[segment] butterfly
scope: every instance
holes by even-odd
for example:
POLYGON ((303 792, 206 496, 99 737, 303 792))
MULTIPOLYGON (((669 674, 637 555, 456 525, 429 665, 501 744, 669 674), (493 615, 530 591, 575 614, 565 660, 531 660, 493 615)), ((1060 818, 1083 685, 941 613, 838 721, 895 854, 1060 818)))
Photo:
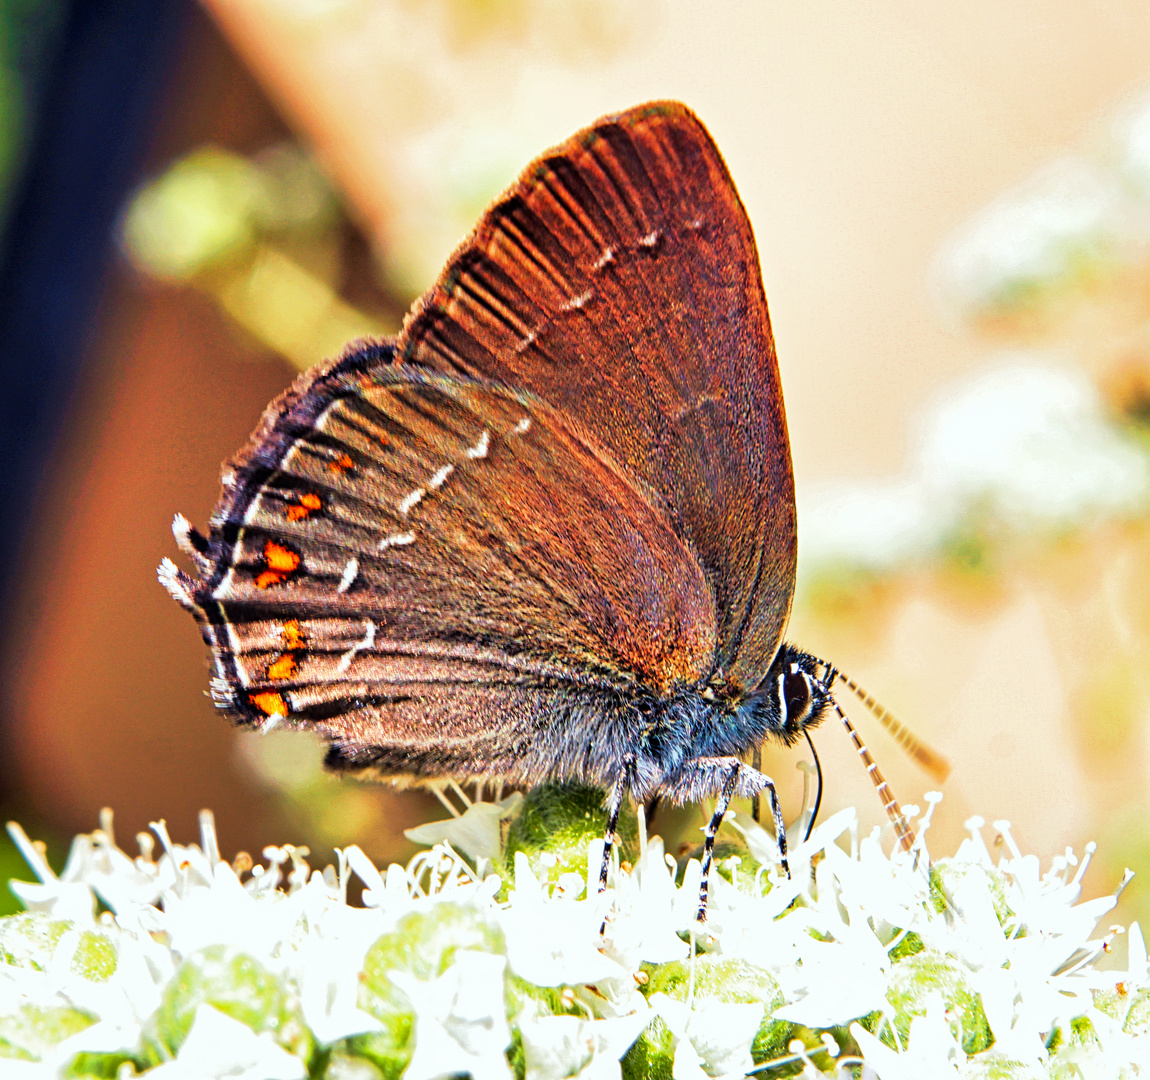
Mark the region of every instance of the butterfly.
POLYGON ((223 470, 223 491, 206 537, 178 515, 173 530, 198 579, 163 561, 159 580, 197 620, 214 659, 214 702, 241 723, 265 730, 277 725, 318 732, 328 742, 327 767, 394 780, 491 779, 517 785, 579 780, 607 791, 602 887, 624 800, 718 801, 705 837, 698 912, 704 919, 715 833, 732 798, 769 796, 783 868, 787 833, 773 782, 748 760, 768 738, 790 746, 833 710, 847 723, 906 849, 914 839, 898 804, 831 694, 837 670, 783 640, 795 590, 796 516, 792 468, 778 368, 752 228, 720 153, 698 118, 681 103, 655 101, 603 119, 536 159, 488 210, 408 317, 396 340, 356 342, 342 357, 308 371, 267 408, 248 445, 223 470))

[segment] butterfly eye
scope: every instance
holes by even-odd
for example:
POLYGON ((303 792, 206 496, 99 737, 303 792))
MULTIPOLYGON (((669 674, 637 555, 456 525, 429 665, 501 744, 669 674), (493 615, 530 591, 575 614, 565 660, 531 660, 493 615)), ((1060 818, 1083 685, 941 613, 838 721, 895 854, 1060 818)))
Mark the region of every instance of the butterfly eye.
POLYGON ((805 718, 810 706, 811 699, 810 684, 805 674, 797 670, 789 670, 782 676, 782 696, 785 718, 788 723, 800 724, 805 718))

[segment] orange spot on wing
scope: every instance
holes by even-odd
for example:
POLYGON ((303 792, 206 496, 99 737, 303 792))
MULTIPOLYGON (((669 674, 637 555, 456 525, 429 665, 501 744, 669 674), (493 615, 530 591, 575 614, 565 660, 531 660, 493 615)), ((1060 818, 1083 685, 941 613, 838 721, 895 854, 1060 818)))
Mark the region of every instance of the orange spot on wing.
POLYGON ((269 717, 274 715, 287 716, 290 711, 285 700, 282 695, 276 692, 263 692, 249 695, 249 700, 252 705, 269 717))
POLYGON ((350 456, 346 453, 341 453, 337 459, 328 463, 328 469, 333 472, 338 473, 344 473, 354 468, 354 463, 350 456))
POLYGON ((302 631, 298 620, 293 619, 285 622, 283 626, 282 637, 283 644, 286 649, 302 649, 306 644, 306 639, 302 631))
POLYGON ((280 656, 267 667, 267 678, 274 680, 290 679, 297 674, 299 669, 295 656, 291 652, 280 656))
POLYGON ((293 521, 303 520, 309 517, 311 513, 322 509, 322 499, 314 493, 304 493, 299 496, 296 503, 287 506, 285 513, 288 520, 293 521))
POLYGON ((298 569, 301 561, 299 554, 287 547, 269 539, 264 546, 264 558, 269 570, 285 574, 291 573, 298 569))
POLYGON ((260 573, 255 580, 256 587, 262 589, 283 583, 289 575, 299 569, 301 561, 300 555, 289 548, 269 539, 264 546, 263 557, 268 569, 260 573))

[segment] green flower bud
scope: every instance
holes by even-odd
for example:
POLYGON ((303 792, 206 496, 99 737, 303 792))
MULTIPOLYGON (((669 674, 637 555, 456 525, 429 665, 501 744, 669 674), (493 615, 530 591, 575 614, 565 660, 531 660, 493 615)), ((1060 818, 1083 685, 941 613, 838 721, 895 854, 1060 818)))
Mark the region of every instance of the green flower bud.
MULTIPOLYGON (((606 820, 603 793, 598 789, 571 784, 542 786, 527 793, 517 816, 511 823, 505 846, 505 872, 507 882, 513 882, 515 855, 521 851, 527 856, 533 872, 539 880, 554 884, 562 874, 575 873, 587 878, 587 849, 592 841, 603 837, 606 820)), ((633 859, 637 844, 637 818, 631 806, 625 806, 619 818, 618 830, 621 857, 633 859)))
POLYGON ((269 1030, 286 1050, 305 1058, 310 1051, 311 1037, 300 1018, 297 1005, 283 982, 251 956, 219 943, 193 953, 184 960, 165 989, 161 1004, 153 1018, 151 1031, 146 1041, 146 1056, 153 1062, 175 1057, 192 1026, 197 1008, 202 1004, 208 1004, 259 1033, 269 1030))
POLYGON ((87 929, 81 933, 79 942, 71 962, 71 972, 96 983, 106 981, 116 971, 117 959, 116 950, 111 940, 105 934, 87 929))
POLYGON ((407 995, 392 982, 387 972, 398 970, 412 973, 424 981, 441 975, 450 967, 457 950, 472 950, 501 955, 506 951, 502 931, 478 909, 445 901, 401 917, 394 930, 380 936, 368 951, 365 958, 359 996, 359 1006, 384 1024, 384 1031, 355 1036, 344 1041, 343 1047, 351 1056, 367 1058, 390 1080, 399 1077, 411 1059, 414 1009, 407 995))
POLYGON ((39 1061, 45 1053, 58 1043, 95 1023, 96 1017, 86 1012, 66 1006, 45 1007, 31 1004, 25 1004, 12 1011, 0 1016, 0 1058, 11 1058, 29 1061, 39 1061))
MULTIPOLYGON (((697 955, 694 960, 694 1004, 698 1007, 714 1002, 763 1005, 764 1018, 750 1048, 756 1064, 784 1054, 794 1028, 789 1022, 772 1020, 773 1011, 785 1002, 780 987, 769 971, 747 962, 713 955, 697 955)), ((671 1077, 674 1055, 672 1034, 657 1016, 630 1048, 622 1060, 624 1080, 666 1080, 671 1077)), ((686 1001, 691 981, 691 960, 681 960, 654 966, 644 965, 649 980, 642 989, 646 996, 659 992, 680 1001, 686 1001)))
POLYGON ((892 967, 886 996, 894 1011, 894 1023, 902 1044, 906 1045, 912 1018, 926 1015, 928 997, 941 994, 956 1039, 960 1039, 966 1054, 975 1054, 989 1047, 994 1041, 979 996, 969 985, 958 962, 933 950, 927 949, 904 958, 892 967))
POLYGON ((964 1080, 1048 1080, 1048 1074, 1039 1071, 1032 1065, 995 1052, 990 1052, 969 1060, 964 1073, 964 1080))

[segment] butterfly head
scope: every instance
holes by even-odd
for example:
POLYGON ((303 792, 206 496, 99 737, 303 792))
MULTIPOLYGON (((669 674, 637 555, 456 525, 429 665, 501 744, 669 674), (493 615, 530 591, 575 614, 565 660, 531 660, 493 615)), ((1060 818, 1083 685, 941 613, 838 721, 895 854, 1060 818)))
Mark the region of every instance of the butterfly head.
POLYGON ((834 706, 830 689, 837 674, 824 661, 789 644, 782 644, 768 673, 749 701, 756 718, 764 728, 764 737, 773 737, 790 746, 803 736, 806 730, 819 724, 834 706))

